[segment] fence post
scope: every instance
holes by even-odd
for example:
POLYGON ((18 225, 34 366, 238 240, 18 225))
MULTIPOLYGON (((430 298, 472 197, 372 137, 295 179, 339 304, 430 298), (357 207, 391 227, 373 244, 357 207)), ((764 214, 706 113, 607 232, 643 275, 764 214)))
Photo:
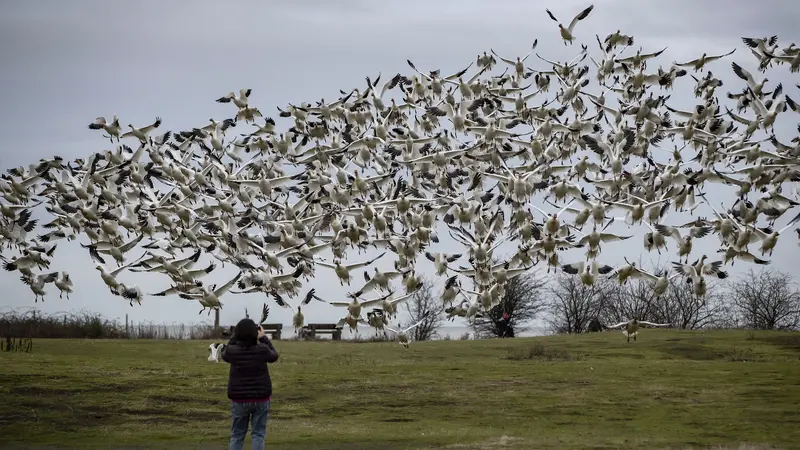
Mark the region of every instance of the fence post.
POLYGON ((128 315, 126 312, 125 321, 125 334, 126 338, 129 338, 129 324, 128 315))
POLYGON ((215 314, 214 325, 215 329, 218 329, 220 325, 220 313, 219 315, 220 310, 219 309, 215 309, 215 314))

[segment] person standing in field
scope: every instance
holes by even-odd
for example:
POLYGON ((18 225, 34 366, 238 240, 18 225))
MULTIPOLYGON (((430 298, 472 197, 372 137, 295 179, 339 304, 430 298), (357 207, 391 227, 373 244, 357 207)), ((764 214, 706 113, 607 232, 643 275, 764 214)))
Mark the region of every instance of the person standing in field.
POLYGON ((251 428, 252 450, 263 450, 266 436, 266 430, 270 407, 270 399, 272 392, 271 380, 267 364, 278 360, 278 354, 262 327, 249 318, 244 318, 236 325, 233 335, 222 353, 222 359, 230 364, 227 395, 232 402, 232 429, 229 450, 242 450, 249 423, 251 428))

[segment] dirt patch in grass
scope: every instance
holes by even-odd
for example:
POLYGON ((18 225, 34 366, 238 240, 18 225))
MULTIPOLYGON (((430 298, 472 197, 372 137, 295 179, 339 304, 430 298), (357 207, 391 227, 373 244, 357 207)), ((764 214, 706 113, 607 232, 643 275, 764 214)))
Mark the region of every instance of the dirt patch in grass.
POLYGON ((674 344, 661 346, 658 349, 667 354, 690 360, 699 361, 709 361, 718 359, 720 357, 711 349, 704 346, 688 344, 674 344))
POLYGON ((55 397, 77 394, 106 393, 124 393, 136 390, 135 386, 124 384, 96 384, 86 385, 86 380, 75 379, 77 378, 24 375, 9 375, 5 377, 3 385, 8 387, 11 393, 28 397, 50 396, 55 397))
POLYGON ((230 418, 230 413, 222 411, 200 410, 196 410, 180 414, 180 416, 192 420, 190 421, 205 422, 211 422, 224 421, 230 418))
POLYGON ((222 399, 204 398, 182 396, 160 395, 147 396, 147 399, 155 402, 171 404, 177 403, 198 405, 225 406, 226 401, 222 399))
MULTIPOLYGON (((121 408, 117 410, 112 410, 116 413, 123 414, 136 418, 153 419, 164 418, 173 419, 187 419, 200 422, 222 420, 228 417, 228 413, 223 411, 195 410, 182 411, 178 412, 167 409, 147 408, 121 408)), ((180 421, 185 422, 185 420, 180 421)))
POLYGON ((272 396, 277 401, 288 403, 301 403, 311 401, 314 399, 308 396, 302 395, 283 395, 278 394, 272 396))
POLYGON ((695 447, 691 446, 687 447, 668 447, 662 450, 693 450, 697 449, 710 450, 780 450, 780 447, 775 447, 771 445, 765 444, 738 444, 740 445, 725 446, 721 446, 705 447, 701 446, 695 447))
POLYGON ((527 360, 550 361, 572 361, 581 360, 580 355, 574 355, 566 349, 558 347, 550 347, 540 343, 535 343, 525 347, 516 347, 508 349, 508 355, 505 359, 517 361, 527 360))
POLYGON ((196 410, 178 411, 162 408, 138 408, 90 405, 72 405, 61 402, 55 402, 45 405, 28 401, 16 403, 19 414, 8 414, 0 415, 0 427, 11 426, 33 422, 46 421, 54 430, 68 432, 76 431, 82 428, 119 425, 133 421, 142 424, 163 425, 223 421, 229 418, 228 413, 222 410, 196 410))
POLYGON ((129 408, 120 408, 115 412, 132 416, 159 416, 167 413, 167 410, 160 408, 129 408))
POLYGON ((734 362, 741 361, 739 362, 756 361, 763 359, 755 354, 751 348, 739 347, 733 347, 724 350, 719 354, 723 359, 734 362))
POLYGON ((85 388, 65 387, 61 388, 42 386, 15 386, 11 389, 13 394, 21 395, 27 397, 54 397, 74 395, 92 394, 101 393, 120 393, 131 392, 137 389, 133 387, 121 385, 109 386, 111 385, 93 385, 95 386, 85 388))
POLYGON ((84 427, 95 426, 118 425, 125 421, 118 412, 110 408, 93 405, 72 405, 61 402, 55 402, 45 405, 28 401, 16 402, 14 407, 20 410, 20 414, 7 414, 0 417, 0 426, 25 424, 31 422, 46 422, 56 431, 72 432, 84 427))
MULTIPOLYGON (((536 382, 532 380, 518 379, 501 379, 499 380, 492 380, 482 381, 475 384, 478 389, 498 389, 496 388, 511 389, 519 388, 536 382)), ((438 400, 436 404, 439 404, 438 400)))
POLYGON ((23 400, 24 401, 14 402, 15 406, 32 411, 33 413, 56 412, 60 412, 69 413, 78 415, 82 414, 95 415, 102 415, 107 413, 110 411, 108 408, 96 405, 86 404, 88 405, 76 405, 63 402, 55 402, 44 405, 42 403, 23 400))
POLYGON ((33 384, 41 382, 49 382, 67 380, 71 378, 67 376, 55 374, 14 374, 12 375, 8 375, 4 377, 8 384, 33 384))
POLYGON ((382 407, 389 408, 405 408, 409 406, 408 403, 386 403, 381 405, 382 407))
POLYGON ((309 412, 279 410, 275 410, 270 412, 269 420, 272 421, 278 420, 279 421, 286 421, 310 419, 318 416, 309 412))
POLYGON ((186 424, 192 422, 192 420, 186 418, 166 416, 160 417, 134 417, 130 420, 138 424, 160 426, 169 425, 186 424))
POLYGON ((751 347, 741 346, 737 346, 726 348, 712 348, 690 344, 688 345, 672 345, 659 347, 665 353, 695 361, 710 361, 719 360, 735 362, 739 362, 766 361, 765 357, 755 353, 751 347))
POLYGON ((780 347, 798 352, 800 352, 800 333, 796 333, 798 334, 767 336, 760 339, 760 340, 780 347))
POLYGON ((507 436, 504 435, 498 438, 474 443, 475 444, 454 444, 443 447, 449 449, 474 450, 478 450, 491 449, 489 450, 499 449, 522 448, 521 446, 523 439, 507 436))
POLYGON ((335 417, 339 418, 351 416, 355 416, 361 414, 361 411, 357 408, 346 408, 338 407, 336 408, 328 408, 320 409, 315 411, 317 417, 335 417))
POLYGON ((599 357, 597 358, 610 359, 624 358, 629 359, 645 359, 646 356, 638 353, 624 352, 604 352, 596 357, 599 357))

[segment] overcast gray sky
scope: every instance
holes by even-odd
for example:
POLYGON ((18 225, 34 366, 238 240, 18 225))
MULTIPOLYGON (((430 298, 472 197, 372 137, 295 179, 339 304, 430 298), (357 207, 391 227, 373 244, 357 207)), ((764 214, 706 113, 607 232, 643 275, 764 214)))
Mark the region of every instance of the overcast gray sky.
MULTIPOLYGON (((113 147, 85 126, 99 116, 119 116, 123 124, 144 125, 158 116, 164 119, 162 130, 178 130, 206 124, 209 118, 230 118, 233 106, 213 103, 217 97, 242 88, 253 88, 250 102, 278 120, 276 106, 339 97, 339 89, 364 88, 364 77, 410 72, 405 59, 410 59, 421 69, 454 73, 491 48, 507 59, 526 54, 534 39, 539 39, 538 54, 562 62, 575 57, 580 46, 564 47, 555 24, 545 15, 547 7, 565 24, 590 2, 569 0, 484 2, 471 0, 382 2, 374 1, 229 1, 190 1, 74 2, 32 1, 0 2, 0 116, 0 133, 3 137, 0 159, 2 170, 56 155, 71 159, 113 147)), ((602 37, 618 29, 635 36, 635 46, 625 53, 632 54, 641 45, 646 53, 668 47, 658 62, 663 66, 737 48, 736 54, 709 67, 726 84, 716 92, 739 91, 743 83, 730 72, 731 59, 755 73, 752 56, 739 39, 743 36, 760 37, 778 34, 783 48, 797 37, 796 20, 800 15, 800 3, 785 1, 689 1, 651 2, 599 0, 590 16, 576 27, 575 35, 597 55, 594 33, 602 37)), ((125 300, 109 295, 86 250, 61 240, 51 269, 70 271, 76 287, 71 300, 61 299, 52 285, 45 303, 34 305, 47 312, 88 309, 106 316, 161 322, 186 322, 209 320, 205 314, 198 317, 199 305, 174 297, 145 299, 143 306, 130 307, 125 300)), ((0 309, 34 306, 32 292, 19 281, 19 274, 0 273, 0 309)), ((319 267, 317 277, 311 284, 324 299, 341 300, 347 291, 358 289, 363 279, 359 271, 351 289, 342 288, 329 270, 319 267)), ((242 316, 244 306, 257 312, 265 296, 223 296, 222 322, 232 323, 242 316)), ((630 240, 605 246, 600 261, 616 265, 623 257, 638 258, 642 244, 641 232, 630 240)), ((787 235, 771 259, 775 267, 798 275, 796 244, 792 235, 787 235)), ((676 84, 669 105, 688 110, 695 103, 692 80, 688 76, 676 84)), ((139 284, 145 292, 156 292, 169 286, 166 278, 126 273, 121 280, 139 284)), ((317 303, 306 311, 307 322, 338 320, 345 311, 317 303)), ((779 68, 768 77, 793 93, 796 78, 779 68)), ((696 244, 693 256, 716 251, 718 240, 713 235, 696 244)), ((224 284, 235 272, 229 266, 206 277, 204 282, 224 284)), ((291 312, 272 306, 275 321, 290 322, 291 312)), ((434 251, 457 251, 461 248, 445 239, 434 251)), ((673 214, 664 223, 679 224, 691 218, 673 214)), ((562 256, 567 261, 584 259, 580 250, 562 256)), ((531 56, 528 66, 545 70, 547 65, 531 56)), ((673 242, 662 261, 677 259, 673 242)), ((390 252, 377 267, 387 271, 391 266, 390 252)), ((426 261, 419 263, 419 272, 431 271, 426 261)), ((627 228, 614 226, 615 233, 628 234, 627 228)), ((708 217, 712 211, 701 208, 696 213, 708 217)), ((731 273, 747 267, 742 261, 731 273)))

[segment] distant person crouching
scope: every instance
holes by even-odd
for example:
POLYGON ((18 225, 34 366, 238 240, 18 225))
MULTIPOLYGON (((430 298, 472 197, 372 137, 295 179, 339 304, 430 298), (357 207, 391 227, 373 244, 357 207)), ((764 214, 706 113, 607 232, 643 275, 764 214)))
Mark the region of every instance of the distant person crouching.
POLYGON ((510 317, 508 313, 504 313, 499 325, 501 333, 501 338, 514 338, 514 332, 513 328, 510 323, 510 317))
POLYGON ((236 325, 233 335, 222 354, 222 359, 230 364, 227 395, 232 402, 232 429, 229 450, 242 450, 249 423, 251 426, 252 450, 264 449, 272 386, 267 364, 277 361, 278 355, 272 343, 266 336, 262 327, 249 318, 244 318, 236 325))

